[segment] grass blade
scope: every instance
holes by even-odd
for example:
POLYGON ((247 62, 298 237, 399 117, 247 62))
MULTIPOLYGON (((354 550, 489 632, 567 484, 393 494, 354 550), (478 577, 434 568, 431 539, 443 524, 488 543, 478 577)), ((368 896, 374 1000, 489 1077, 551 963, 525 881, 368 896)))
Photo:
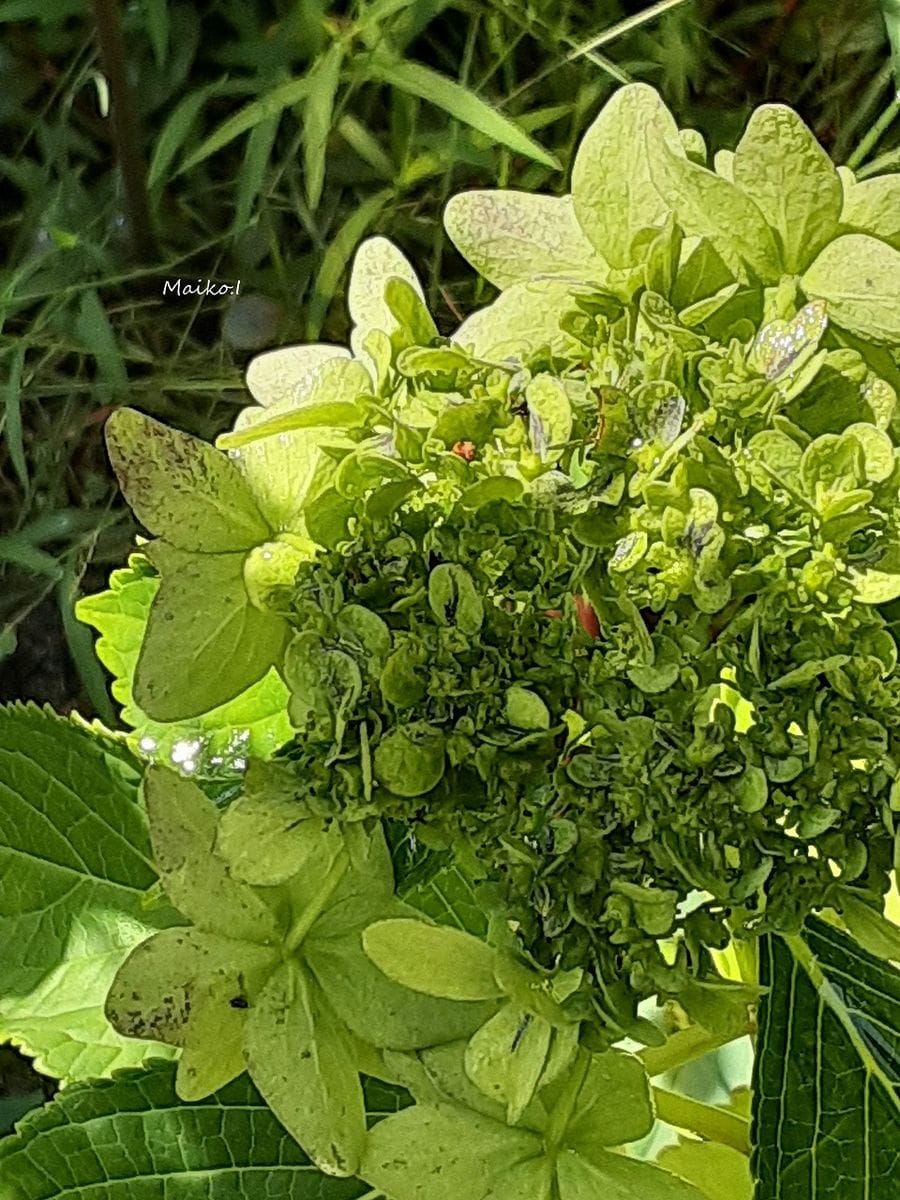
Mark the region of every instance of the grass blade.
POLYGON ((181 166, 178 173, 181 174, 193 168, 210 157, 242 134, 271 118, 280 116, 284 109, 306 99, 310 89, 310 76, 302 76, 278 86, 249 104, 220 125, 181 166))
POLYGON ((123 399, 128 387, 128 377, 120 346, 96 289, 89 289, 82 295, 75 323, 75 329, 78 337, 88 353, 94 357, 101 383, 107 402, 123 399))
POLYGON ((891 60, 894 77, 896 95, 900 96, 900 0, 879 0, 891 50, 891 60))
POLYGON ((94 638, 89 628, 78 621, 75 615, 75 605, 80 577, 74 571, 71 564, 67 563, 57 587, 57 599, 63 627, 71 658, 91 703, 102 721, 111 728, 117 724, 116 712, 109 695, 106 674, 94 651, 94 638))
POLYGON ((373 134, 352 114, 346 112, 337 123, 337 130, 354 152, 381 177, 388 180, 393 180, 397 173, 396 167, 373 134))
POLYGON ((279 122, 278 117, 272 117, 255 126, 249 136, 243 163, 239 173, 237 201, 235 207, 235 216, 232 228, 236 232, 240 232, 248 224, 253 206, 262 192, 274 142, 277 134, 279 122))
POLYGON ((154 147, 148 173, 148 187, 153 188, 164 181, 167 171, 189 136, 192 126, 208 100, 220 90, 222 82, 215 82, 190 92, 174 109, 162 129, 154 147))
POLYGON ((316 62, 309 73, 310 92, 304 108, 303 152, 306 196, 310 211, 315 213, 321 199, 325 176, 327 142, 331 131, 335 98, 345 51, 343 44, 335 41, 316 62))
POLYGON ((146 24, 157 67, 161 70, 165 68, 171 37, 169 10, 168 0, 145 0, 146 24))
POLYGON ((48 578, 57 583, 63 577, 63 569, 54 555, 28 543, 21 536, 11 534, 0 538, 0 563, 9 563, 34 574, 48 578))
POLYGON ((13 352, 6 391, 4 421, 5 432, 11 461, 23 489, 27 493, 29 486, 29 479, 24 447, 21 413, 21 383, 24 364, 25 350, 20 346, 13 352))
POLYGON ((340 228, 325 252, 315 284, 309 308, 306 335, 307 340, 313 341, 317 339, 330 303, 334 296, 343 273, 357 245, 393 194, 393 189, 383 189, 366 200, 355 209, 340 228))
POLYGON ((681 6, 686 0, 661 0, 638 13, 628 17, 607 28, 600 34, 575 48, 567 57, 571 60, 586 55, 628 34, 670 11, 681 6))
POLYGON ((483 134, 492 141, 503 145, 514 152, 554 169, 560 169, 559 161, 530 137, 517 125, 488 104, 466 87, 419 63, 395 60, 381 54, 373 56, 370 78, 438 106, 465 125, 483 134))

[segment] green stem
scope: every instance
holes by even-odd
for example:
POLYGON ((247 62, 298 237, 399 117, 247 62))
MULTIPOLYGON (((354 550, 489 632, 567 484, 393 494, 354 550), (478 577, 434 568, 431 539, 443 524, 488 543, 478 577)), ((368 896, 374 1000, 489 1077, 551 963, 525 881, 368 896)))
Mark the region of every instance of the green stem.
POLYGON ((305 938, 313 924, 322 911, 343 877, 349 865, 349 858, 346 850, 342 847, 325 876, 319 889, 290 930, 285 940, 285 950, 290 954, 297 950, 305 938))
POLYGON ((579 1059, 570 1075, 565 1088, 550 1116, 545 1133, 545 1142, 552 1157, 560 1143, 570 1120, 590 1062, 590 1056, 583 1051, 579 1051, 579 1059))
POLYGON ((651 1078, 676 1069, 720 1047, 733 1039, 731 1034, 726 1035, 714 1034, 698 1025, 692 1025, 673 1034, 662 1047, 647 1047, 639 1056, 651 1078))
POLYGON ((889 127, 900 112, 900 91, 898 91, 879 118, 870 128, 865 136, 848 159, 847 166, 854 171, 864 162, 889 127))
POLYGON ((568 56, 569 60, 585 55, 622 37, 627 35, 651 21, 682 5, 686 0, 658 0, 658 2, 644 9, 638 14, 628 17, 609 27, 600 34, 589 41, 575 48, 568 56))
POLYGON ((744 1154, 750 1153, 749 1121, 736 1114, 660 1088, 653 1088, 653 1094, 658 1118, 678 1128, 694 1132, 704 1139, 726 1145, 744 1154))

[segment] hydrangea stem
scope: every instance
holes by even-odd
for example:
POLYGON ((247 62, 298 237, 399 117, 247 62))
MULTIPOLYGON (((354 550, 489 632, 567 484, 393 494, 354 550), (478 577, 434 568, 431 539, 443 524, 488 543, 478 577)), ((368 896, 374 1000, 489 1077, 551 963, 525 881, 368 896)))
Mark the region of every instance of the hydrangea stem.
POLYGON ((717 1049, 733 1039, 733 1035, 712 1033, 698 1025, 693 1025, 672 1035, 663 1046, 646 1048, 639 1056, 642 1060, 651 1078, 676 1069, 717 1049))
POLYGON ((671 1125, 696 1133, 704 1139, 726 1145, 744 1154, 750 1154, 749 1122, 739 1115, 661 1088, 654 1088, 653 1093, 657 1117, 671 1125))
POLYGON ((285 949, 287 953, 294 953, 302 943, 315 921, 321 913, 349 867, 349 858, 345 849, 341 848, 324 878, 318 891, 291 928, 285 940, 285 949))

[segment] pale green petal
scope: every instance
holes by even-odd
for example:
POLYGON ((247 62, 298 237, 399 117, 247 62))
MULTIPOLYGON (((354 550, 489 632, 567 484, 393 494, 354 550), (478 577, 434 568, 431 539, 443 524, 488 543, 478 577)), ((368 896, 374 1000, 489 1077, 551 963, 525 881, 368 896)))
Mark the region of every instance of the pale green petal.
POLYGON ((248 366, 245 379, 246 387, 257 404, 267 407, 278 405, 294 406, 304 403, 313 383, 316 370, 325 362, 335 358, 350 358, 350 352, 342 346, 322 344, 310 344, 284 347, 266 352, 253 358, 248 366))
POLYGON ((444 214, 444 223, 451 240, 479 273, 502 289, 538 275, 565 276, 602 283, 608 275, 608 267, 584 233, 576 218, 572 196, 558 197, 503 190, 475 190, 457 194, 448 201, 444 214))

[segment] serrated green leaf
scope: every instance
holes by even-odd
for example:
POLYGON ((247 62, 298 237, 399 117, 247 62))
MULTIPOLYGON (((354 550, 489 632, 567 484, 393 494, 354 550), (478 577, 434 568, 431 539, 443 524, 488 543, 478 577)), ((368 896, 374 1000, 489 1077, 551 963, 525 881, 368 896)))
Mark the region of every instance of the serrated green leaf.
POLYGON ((480 274, 501 289, 539 275, 572 277, 602 283, 610 273, 607 265, 583 232, 576 218, 572 196, 558 197, 513 191, 493 190, 478 191, 472 190, 452 196, 444 210, 444 226, 456 247, 480 274))
POLYGON ((254 497, 235 464, 222 453, 200 439, 184 434, 132 409, 118 409, 106 423, 107 448, 122 491, 140 522, 155 536, 162 537, 180 549, 212 554, 247 549, 269 538, 271 530, 260 513, 254 497))
POLYGON ((676 155, 685 155, 676 123, 657 92, 646 84, 632 84, 618 90, 608 102, 583 138, 576 156, 572 174, 572 190, 575 212, 581 228, 605 261, 617 269, 633 266, 638 260, 632 246, 640 230, 661 225, 671 206, 665 192, 661 192, 650 171, 646 138, 647 129, 652 129, 657 135, 652 144, 663 143, 676 155))
POLYGON ((847 234, 835 239, 824 248, 802 277, 801 284, 806 295, 826 302, 829 318, 839 326, 877 343, 896 344, 900 339, 900 251, 866 234, 847 234))
POLYGON ((476 896, 474 884, 464 869, 455 861, 439 869, 424 881, 410 881, 406 886, 398 886, 398 895, 409 905, 438 923, 454 927, 479 937, 486 937, 488 926, 487 917, 476 896))
POLYGON ((132 749, 143 756, 204 775, 218 770, 239 771, 249 756, 267 758, 293 735, 287 714, 288 690, 274 668, 244 692, 227 703, 187 722, 163 723, 151 720, 133 700, 132 683, 152 603, 160 585, 143 556, 135 555, 128 567, 112 572, 107 591, 78 600, 75 615, 100 633, 95 646, 97 656, 113 677, 110 691, 121 707, 121 720, 135 731, 128 738, 132 749))
POLYGON ((368 956, 389 977, 409 988, 427 995, 466 1001, 495 999, 503 994, 494 976, 495 952, 482 941, 457 929, 429 924, 415 919, 398 918, 375 922, 363 933, 363 945, 368 956))
POLYGON ((362 1089, 349 1038, 324 1001, 317 987, 296 962, 286 962, 275 972, 248 1017, 245 1034, 247 1061, 251 1076, 274 1113, 319 1167, 330 1175, 347 1176, 357 1173, 366 1140, 366 1125, 362 1089))
POLYGON ((859 1199, 893 1195, 900 1187, 900 1158, 896 1152, 900 1131, 900 973, 862 950, 841 931, 812 918, 801 934, 784 938, 769 936, 760 944, 761 982, 765 988, 760 1011, 759 1042, 754 1079, 754 1149, 752 1163, 760 1196, 790 1195, 791 1200, 859 1199))
POLYGON ((850 888, 844 888, 840 891, 839 907, 844 924, 851 935, 869 953, 886 961, 900 962, 900 928, 886 915, 868 903, 850 888))
POLYGON ((288 629, 283 619, 252 606, 244 582, 244 554, 187 554, 158 541, 148 549, 163 578, 153 604, 133 679, 134 700, 152 719, 165 723, 195 718, 227 703, 261 680, 281 657, 288 629))
POLYGON ((779 104, 767 104, 755 110, 736 149, 733 164, 733 181, 756 205, 779 238, 785 271, 800 273, 835 234, 840 219, 843 193, 839 176, 829 157, 799 116, 791 109, 779 104))
POLYGON ((53 1200, 64 1195, 94 1200, 156 1200, 164 1194, 167 1200, 247 1200, 261 1185, 267 1195, 278 1200, 351 1200, 369 1189, 361 1181, 329 1179, 316 1170, 276 1118, 245 1075, 202 1103, 181 1104, 174 1091, 175 1066, 157 1062, 144 1071, 121 1073, 112 1084, 68 1087, 53 1103, 31 1113, 20 1125, 16 1136, 0 1141, 0 1171, 11 1200, 53 1200))
POLYGON ((173 917, 169 910, 150 912, 144 906, 145 893, 156 882, 145 817, 137 801, 138 768, 123 748, 104 741, 72 723, 35 707, 0 708, 0 940, 5 948, 0 963, 0 1039, 11 1039, 36 1058, 40 1070, 68 1079, 105 1075, 117 1068, 143 1062, 149 1047, 118 1036, 103 1016, 103 1002, 112 977, 133 946, 173 917))

